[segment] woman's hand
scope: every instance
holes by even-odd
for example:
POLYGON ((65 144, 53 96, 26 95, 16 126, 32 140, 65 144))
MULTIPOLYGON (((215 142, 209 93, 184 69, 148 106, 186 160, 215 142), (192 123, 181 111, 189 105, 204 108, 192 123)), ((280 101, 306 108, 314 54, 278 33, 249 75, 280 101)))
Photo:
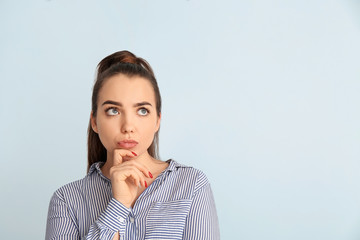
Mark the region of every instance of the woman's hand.
POLYGON ((136 199, 138 192, 140 186, 147 187, 147 183, 144 177, 151 177, 149 170, 143 165, 135 161, 130 160, 137 155, 136 154, 126 149, 115 149, 113 159, 113 165, 110 169, 110 178, 112 185, 112 189, 113 197, 120 202, 129 208, 136 199))

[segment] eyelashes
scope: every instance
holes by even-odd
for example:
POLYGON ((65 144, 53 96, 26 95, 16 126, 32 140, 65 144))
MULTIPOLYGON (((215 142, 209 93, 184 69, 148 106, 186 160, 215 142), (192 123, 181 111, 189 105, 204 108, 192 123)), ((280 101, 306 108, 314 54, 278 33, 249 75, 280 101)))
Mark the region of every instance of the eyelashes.
MULTIPOLYGON (((105 109, 105 113, 109 116, 115 116, 120 114, 120 111, 115 107, 109 107, 105 109)), ((137 114, 140 116, 146 116, 150 113, 149 109, 145 108, 146 107, 142 107, 137 110, 137 114)))

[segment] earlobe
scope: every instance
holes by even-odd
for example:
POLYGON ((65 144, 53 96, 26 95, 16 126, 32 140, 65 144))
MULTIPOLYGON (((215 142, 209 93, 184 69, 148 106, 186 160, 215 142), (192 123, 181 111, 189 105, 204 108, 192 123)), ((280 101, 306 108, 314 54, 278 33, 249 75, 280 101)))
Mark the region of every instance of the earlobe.
POLYGON ((93 112, 91 112, 90 117, 91 126, 94 132, 98 133, 97 124, 96 123, 96 119, 93 115, 93 112))
POLYGON ((161 117, 161 113, 160 113, 157 120, 156 127, 156 131, 157 133, 160 127, 161 117))

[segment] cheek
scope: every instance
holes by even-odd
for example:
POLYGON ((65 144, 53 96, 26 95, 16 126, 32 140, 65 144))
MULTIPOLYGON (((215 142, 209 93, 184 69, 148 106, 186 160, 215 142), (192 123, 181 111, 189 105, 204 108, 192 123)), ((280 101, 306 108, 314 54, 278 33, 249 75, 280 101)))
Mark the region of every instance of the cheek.
POLYGON ((152 124, 149 124, 147 132, 147 135, 150 140, 150 144, 151 143, 154 137, 154 136, 156 133, 158 129, 157 130, 157 125, 155 124, 156 125, 152 124))
POLYGON ((108 123, 104 124, 101 122, 99 122, 98 127, 98 131, 99 137, 101 141, 105 148, 109 150, 112 146, 117 133, 115 128, 113 127, 111 123, 107 122, 108 123))
POLYGON ((148 139, 152 139, 154 134, 154 129, 155 129, 152 123, 143 123, 139 126, 141 126, 141 130, 140 131, 138 131, 142 133, 142 137, 148 139))

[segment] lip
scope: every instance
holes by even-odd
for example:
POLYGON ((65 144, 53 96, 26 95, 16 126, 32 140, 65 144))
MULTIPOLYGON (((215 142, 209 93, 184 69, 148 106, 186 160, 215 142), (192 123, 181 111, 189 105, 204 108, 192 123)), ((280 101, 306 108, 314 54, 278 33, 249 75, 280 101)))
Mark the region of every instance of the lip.
POLYGON ((120 148, 130 149, 134 147, 138 144, 138 142, 134 140, 125 140, 117 142, 117 143, 120 148))

